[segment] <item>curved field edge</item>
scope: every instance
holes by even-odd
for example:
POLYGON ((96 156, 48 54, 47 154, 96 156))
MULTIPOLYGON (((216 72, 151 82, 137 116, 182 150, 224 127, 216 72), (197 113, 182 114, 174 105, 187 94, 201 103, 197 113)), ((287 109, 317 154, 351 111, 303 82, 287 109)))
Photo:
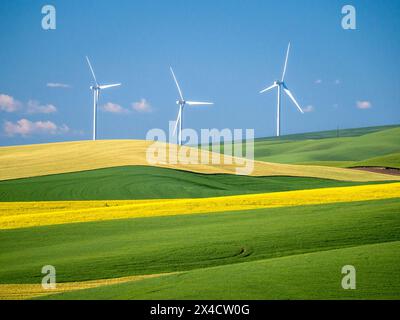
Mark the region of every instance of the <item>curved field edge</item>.
POLYGON ((266 259, 319 251, 400 240, 400 218, 398 213, 400 208, 400 199, 385 200, 265 209, 252 210, 229 213, 220 213, 118 220, 48 226, 0 231, 0 284, 16 284, 41 283, 43 266, 50 264, 56 267, 58 283, 125 277, 135 275, 143 275, 192 270, 201 268, 266 259))
POLYGON ((153 200, 100 201, 42 202, 0 202, 0 229, 10 229, 59 224, 109 220, 118 219, 197 214, 202 213, 247 210, 265 208, 298 206, 359 201, 375 200, 395 198, 400 198, 400 183, 390 183, 388 184, 367 185, 347 187, 326 188, 269 193, 193 199, 153 200), (57 205, 60 209, 56 210, 57 205))
MULTIPOLYGON (((12 180, 0 181, 0 202, 21 201, 62 201, 95 200, 125 200, 148 199, 199 198, 233 195, 286 191, 304 189, 313 189, 327 187, 352 186, 367 183, 365 182, 352 182, 302 177, 263 177, 243 176, 227 174, 204 174, 172 169, 146 166, 127 166, 60 174, 12 180)), ((381 181, 368 183, 385 183, 381 181)))
POLYGON ((178 152, 185 155, 185 161, 179 163, 172 158, 157 163, 149 162, 147 156, 148 149, 155 142, 136 140, 107 140, 105 141, 91 141, 69 142, 33 145, 8 147, 0 147, 0 180, 6 180, 63 173, 132 165, 155 166, 189 171, 208 174, 222 173, 235 174, 243 174, 255 176, 286 176, 309 177, 347 181, 377 181, 400 180, 400 177, 348 169, 319 166, 292 165, 249 160, 227 156, 225 160, 222 155, 189 147, 180 147, 158 142, 160 146, 166 148, 166 155, 178 152), (210 159, 204 164, 202 157, 210 159), (212 164, 211 157, 216 157, 216 161, 212 164))
POLYGON ((400 241, 368 245, 302 254, 279 258, 262 260, 194 270, 187 272, 163 277, 101 287, 47 296, 41 299, 108 299, 209 299, 213 300, 260 299, 386 299, 400 299, 400 266, 398 259, 400 252, 400 241), (344 276, 341 272, 342 267, 348 265, 354 266, 356 271, 356 290, 344 290, 340 284, 344 276))

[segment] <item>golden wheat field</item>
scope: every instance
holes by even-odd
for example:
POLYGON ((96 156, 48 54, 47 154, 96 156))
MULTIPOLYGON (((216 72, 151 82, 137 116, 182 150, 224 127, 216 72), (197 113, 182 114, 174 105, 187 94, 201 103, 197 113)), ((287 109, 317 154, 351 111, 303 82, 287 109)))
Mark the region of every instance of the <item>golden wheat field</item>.
MULTIPOLYGON (((56 143, 6 147, 0 147, 0 180, 14 179, 95 169, 130 165, 149 165, 146 156, 146 151, 153 142, 138 140, 109 140, 105 141, 88 141, 56 143)), ((255 161, 248 161, 246 165, 254 165, 254 169, 251 173, 252 176, 300 176, 360 182, 373 181, 379 181, 400 180, 400 176, 394 176, 348 169, 307 165, 293 165, 255 161)), ((170 164, 165 163, 151 164, 161 167, 190 171, 199 173, 212 174, 220 173, 235 174, 237 168, 245 167, 241 159, 227 156, 224 160, 221 155, 205 151, 201 151, 211 160, 213 156, 221 160, 219 164, 201 163, 201 154, 198 149, 187 147, 182 147, 179 152, 187 155, 187 163, 170 164)), ((171 145, 165 145, 168 149, 171 145)))
POLYGON ((6 202, 0 203, 0 229, 11 229, 60 224, 131 218, 135 218, 189 214, 258 209, 263 208, 298 206, 346 202, 386 199, 400 197, 400 183, 383 184, 304 190, 259 194, 231 196, 211 198, 191 199, 111 201, 69 201, 47 202, 6 202))

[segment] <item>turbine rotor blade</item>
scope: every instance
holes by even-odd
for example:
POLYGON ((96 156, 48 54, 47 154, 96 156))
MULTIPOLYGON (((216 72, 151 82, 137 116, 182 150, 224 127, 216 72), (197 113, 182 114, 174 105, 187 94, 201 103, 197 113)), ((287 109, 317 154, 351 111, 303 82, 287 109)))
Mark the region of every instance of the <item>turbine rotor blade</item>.
POLYGON ((99 86, 100 89, 106 89, 114 87, 121 86, 121 83, 118 83, 118 84, 102 85, 99 86))
POLYGON ((215 103, 209 102, 204 102, 190 101, 186 101, 186 105, 187 104, 191 106, 209 105, 213 105, 215 103))
POLYGON ((178 125, 178 124, 181 120, 182 107, 180 106, 178 115, 177 119, 175 123, 174 131, 173 132, 173 136, 175 136, 178 125))
POLYGON ((184 101, 183 95, 180 87, 175 75, 173 70, 171 66, 170 69, 170 70, 174 79, 176 85, 180 96, 181 100, 184 101))
POLYGON ((285 84, 283 84, 283 87, 285 92, 293 102, 302 114, 303 113, 305 112, 303 111, 298 103, 291 92, 285 84))
POLYGON ((290 42, 289 42, 287 50, 285 62, 282 76, 282 80, 281 81, 283 82, 285 77, 287 66, 288 60, 290 49, 290 44, 291 46, 290 42))
POLYGON ((279 85, 274 84, 272 85, 271 86, 267 88, 262 90, 262 91, 259 92, 260 94, 268 91, 278 86, 279 85))
POLYGON ((87 55, 86 57, 87 61, 93 77, 96 84, 97 86, 98 84, 98 83, 93 69, 89 59, 87 55))

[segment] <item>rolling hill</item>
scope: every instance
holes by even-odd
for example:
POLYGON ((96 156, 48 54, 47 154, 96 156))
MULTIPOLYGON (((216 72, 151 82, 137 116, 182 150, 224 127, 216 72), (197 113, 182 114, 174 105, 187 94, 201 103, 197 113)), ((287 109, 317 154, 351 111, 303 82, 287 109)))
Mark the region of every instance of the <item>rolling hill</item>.
MULTIPOLYGON (((105 141, 86 141, 57 143, 0 148, 0 180, 5 180, 82 171, 114 167, 138 165, 143 166, 150 165, 146 157, 146 150, 153 143, 149 141, 127 140, 109 140, 105 141)), ((254 161, 254 170, 250 175, 255 176, 284 176, 307 177, 348 181, 377 181, 400 180, 400 176, 391 176, 383 174, 364 172, 357 170, 318 166, 293 165, 259 161, 254 161)), ((244 167, 234 158, 228 157, 231 163, 216 164, 208 163, 203 165, 197 148, 183 147, 180 152, 187 152, 192 151, 193 159, 197 164, 183 163, 160 163, 155 165, 161 167, 210 174, 224 173, 229 174, 236 174, 236 167, 244 167)), ((219 154, 215 154, 219 158, 223 157, 219 154)), ((205 152, 209 155, 211 160, 211 153, 205 152)))
POLYGON ((370 163, 374 166, 384 166, 400 168, 400 160, 399 156, 400 148, 400 127, 388 128, 384 127, 373 130, 365 130, 358 129, 356 134, 343 137, 326 137, 322 133, 320 137, 316 134, 312 135, 303 134, 286 137, 282 137, 279 139, 263 139, 255 141, 255 159, 264 161, 284 163, 308 164, 349 167, 368 165, 369 159, 376 159, 370 163))
POLYGON ((335 180, 301 177, 267 177, 244 176, 225 174, 203 174, 157 167, 143 166, 125 166, 110 168, 35 177, 0 181, 0 202, 11 201, 44 201, 77 200, 124 200, 149 199, 198 198, 244 194, 274 192, 294 190, 359 185, 366 182, 339 181, 335 180))
MULTIPOLYGON (((148 163, 145 153, 152 142, 135 140, 87 141, 57 143, 0 148, 0 299, 326 299, 400 299, 399 255, 400 245, 400 176, 343 168, 347 166, 398 167, 400 153, 399 142, 400 126, 342 130, 338 138, 333 131, 255 140, 256 161, 250 162, 256 168, 249 176, 236 175, 237 158, 229 158, 233 164, 148 163), (51 264, 57 269, 57 290, 47 291, 40 288, 42 266, 51 264), (357 271, 357 290, 343 290, 340 285, 342 277, 341 266, 354 265, 357 271)), ((183 147, 180 152, 196 154, 198 148, 183 147)))
POLYGON ((41 280, 41 266, 51 263, 57 267, 57 282, 62 283, 174 272, 190 272, 180 276, 163 277, 156 281, 142 280, 117 287, 108 286, 92 291, 76 291, 65 296, 71 298, 205 298, 249 298, 260 299, 268 297, 283 298, 329 297, 348 298, 348 292, 340 290, 341 266, 345 264, 355 264, 359 271, 359 289, 350 293, 356 298, 378 298, 399 297, 399 281, 393 277, 399 267, 397 256, 400 238, 399 199, 381 200, 241 211, 232 213, 217 213, 117 220, 35 227, 24 229, 0 230, 0 284, 0 291, 9 290, 8 283, 20 284, 19 291, 23 293, 24 284, 34 284, 41 280), (216 285, 209 287, 210 293, 205 287, 214 281, 216 285), (218 266, 220 269, 205 269, 218 266), (273 287, 264 285, 273 282, 273 287), (238 279, 233 282, 224 279, 238 279))
POLYGON ((55 295, 42 296, 42 300, 95 299, 105 300, 122 299, 164 300, 173 299, 235 300, 248 299, 260 300, 327 299, 347 300, 352 299, 399 299, 400 284, 400 266, 395 256, 400 254, 400 241, 344 248, 333 250, 302 254, 279 258, 268 259, 200 269, 172 275, 168 275, 137 281, 129 281, 108 286, 102 286, 92 289, 73 291, 55 295), (337 276, 342 266, 346 265, 349 261, 363 271, 358 277, 359 285, 356 290, 342 290, 337 276), (393 274, 392 280, 387 279, 386 274, 393 274))
POLYGON ((277 141, 282 140, 286 141, 307 140, 313 140, 330 138, 347 137, 355 137, 365 135, 371 133, 377 132, 400 127, 400 125, 387 125, 383 126, 376 126, 366 127, 352 128, 332 130, 312 132, 300 133, 294 134, 284 135, 280 137, 276 137, 256 138, 256 141, 277 141))
POLYGON ((0 202, 0 229, 28 228, 38 226, 120 219, 194 214, 214 212, 228 212, 241 210, 265 208, 303 206, 319 204, 338 203, 353 201, 381 200, 400 197, 400 183, 389 183, 385 184, 366 185, 347 187, 323 188, 316 189, 242 195, 189 199, 135 200, 60 201, 38 202, 0 202))
POLYGON ((383 156, 370 158, 366 160, 359 161, 351 164, 354 167, 379 167, 396 168, 400 169, 400 153, 391 153, 391 154, 383 156))

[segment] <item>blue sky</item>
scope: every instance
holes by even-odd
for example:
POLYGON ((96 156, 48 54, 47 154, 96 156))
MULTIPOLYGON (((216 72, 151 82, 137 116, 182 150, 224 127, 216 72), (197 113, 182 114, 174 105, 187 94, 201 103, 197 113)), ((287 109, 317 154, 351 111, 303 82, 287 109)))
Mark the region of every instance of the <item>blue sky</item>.
POLYGON ((400 123, 400 66, 398 58, 400 54, 400 1, 359 1, 307 0, 269 1, 265 0, 139 1, 74 0, 52 1, 7 0, 0 2, 0 145, 6 145, 90 139, 92 130, 92 95, 89 89, 92 81, 85 59, 86 54, 91 58, 98 80, 103 83, 122 82, 123 86, 105 91, 100 98, 101 109, 108 103, 108 110, 121 112, 98 111, 98 138, 103 139, 144 139, 148 130, 155 128, 168 129, 168 121, 176 119, 177 109, 177 94, 168 66, 173 66, 187 99, 214 100, 215 106, 185 109, 185 126, 199 130, 203 128, 254 128, 256 137, 271 136, 275 133, 276 94, 272 92, 262 95, 257 93, 281 75, 287 43, 291 41, 292 46, 286 80, 300 104, 309 111, 301 115, 287 97, 283 99, 282 134, 332 129, 400 123), (46 31, 41 28, 41 7, 46 4, 53 4, 57 11, 57 29, 46 31), (357 9, 357 30, 343 30, 341 26, 341 7, 350 3, 357 9), (64 84, 69 87, 48 87, 49 83, 64 84))

